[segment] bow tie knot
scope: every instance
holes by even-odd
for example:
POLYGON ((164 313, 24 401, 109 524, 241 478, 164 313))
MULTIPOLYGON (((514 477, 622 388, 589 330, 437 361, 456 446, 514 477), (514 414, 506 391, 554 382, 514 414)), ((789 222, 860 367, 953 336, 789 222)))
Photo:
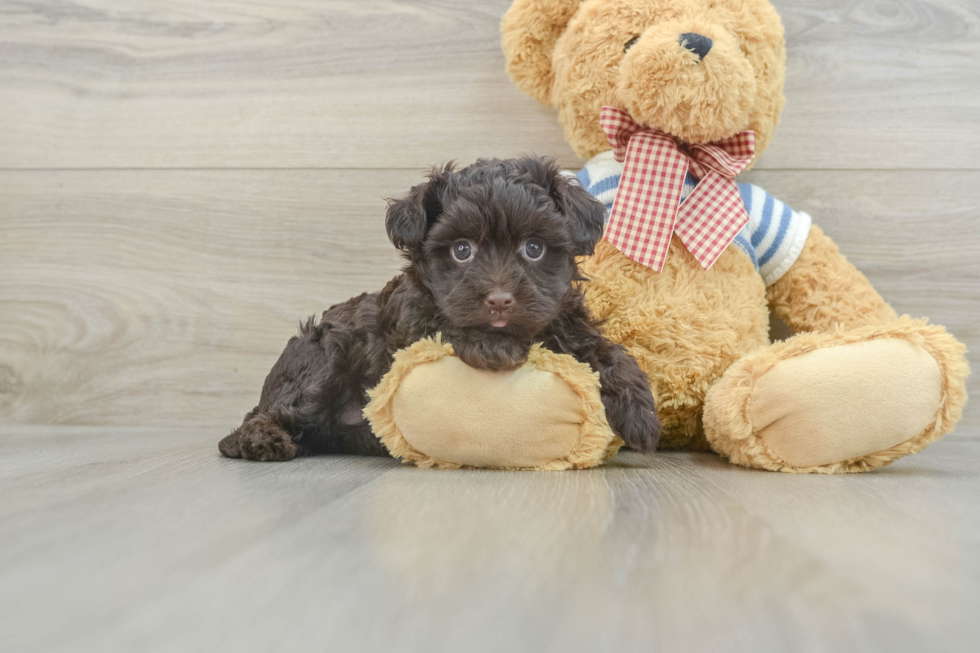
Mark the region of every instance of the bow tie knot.
POLYGON ((611 107, 602 107, 600 121, 617 161, 625 163, 606 232, 606 239, 630 258, 662 273, 672 234, 677 233, 683 243, 705 269, 709 269, 749 220, 734 179, 754 158, 754 132, 746 131, 724 140, 706 144, 685 144, 663 132, 647 128, 633 120, 627 113, 611 107), (684 181, 688 171, 700 179, 699 183, 687 200, 681 203, 684 181))

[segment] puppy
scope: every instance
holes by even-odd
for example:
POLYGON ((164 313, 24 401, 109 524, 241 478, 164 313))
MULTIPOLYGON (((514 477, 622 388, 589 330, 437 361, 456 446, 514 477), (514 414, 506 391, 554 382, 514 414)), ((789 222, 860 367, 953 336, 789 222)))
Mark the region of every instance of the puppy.
POLYGON ((287 346, 266 379, 258 406, 247 414, 242 425, 218 444, 222 455, 263 461, 288 460, 298 455, 334 453, 389 455, 362 415, 369 391, 390 369, 395 351, 440 332, 467 365, 490 370, 510 370, 524 364, 532 344, 538 342, 555 352, 570 354, 599 372, 602 398, 611 427, 631 448, 650 452, 659 440, 660 428, 647 378, 624 348, 603 338, 583 303, 575 257, 590 254, 602 234, 605 210, 575 179, 562 175, 552 160, 527 157, 513 160, 481 160, 463 170, 437 169, 403 198, 389 203, 386 218, 387 236, 409 261, 402 274, 389 282, 382 292, 362 295, 325 311, 317 324, 311 317, 287 346))

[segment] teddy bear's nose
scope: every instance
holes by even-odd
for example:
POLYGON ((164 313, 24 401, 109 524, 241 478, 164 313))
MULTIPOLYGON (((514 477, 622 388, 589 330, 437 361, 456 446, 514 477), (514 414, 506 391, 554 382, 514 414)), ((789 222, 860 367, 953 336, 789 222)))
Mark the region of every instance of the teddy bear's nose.
POLYGON ((713 40, 705 36, 695 33, 685 33, 680 35, 678 40, 683 47, 697 55, 699 59, 703 59, 709 52, 713 45, 713 40))

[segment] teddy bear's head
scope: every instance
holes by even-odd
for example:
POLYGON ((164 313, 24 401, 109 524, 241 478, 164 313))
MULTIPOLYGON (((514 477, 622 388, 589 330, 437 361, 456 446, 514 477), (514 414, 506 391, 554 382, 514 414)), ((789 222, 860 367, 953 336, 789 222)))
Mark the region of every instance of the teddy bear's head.
POLYGON ((748 129, 755 130, 757 156, 770 143, 784 102, 785 48, 781 20, 768 0, 515 0, 502 21, 503 45, 509 73, 517 85, 540 102, 557 108, 566 139, 580 157, 587 158, 610 148, 599 124, 600 107, 607 105, 627 111, 638 122, 694 144, 716 141, 748 129))

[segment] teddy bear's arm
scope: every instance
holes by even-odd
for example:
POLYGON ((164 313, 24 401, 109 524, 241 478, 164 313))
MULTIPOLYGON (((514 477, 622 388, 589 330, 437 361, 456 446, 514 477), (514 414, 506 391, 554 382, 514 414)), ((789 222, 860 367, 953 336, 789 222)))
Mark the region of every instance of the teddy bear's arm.
POLYGON ((864 275, 841 254, 836 244, 814 224, 810 229, 802 252, 786 273, 767 289, 767 295, 771 310, 795 332, 813 331, 826 332, 841 324, 846 328, 885 323, 896 319, 896 313, 878 293, 864 275))

